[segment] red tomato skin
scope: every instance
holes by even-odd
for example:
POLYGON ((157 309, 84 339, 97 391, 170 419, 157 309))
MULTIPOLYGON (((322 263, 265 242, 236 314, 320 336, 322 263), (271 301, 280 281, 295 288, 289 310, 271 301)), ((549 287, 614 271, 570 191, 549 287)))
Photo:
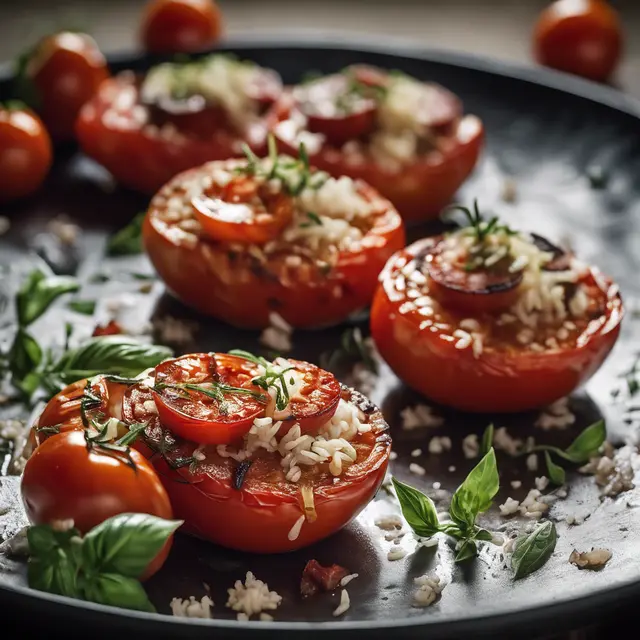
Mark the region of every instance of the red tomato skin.
MULTIPOLYGON (((382 415, 378 412, 374 419, 380 431, 374 448, 366 464, 366 471, 361 471, 351 480, 348 469, 338 484, 313 491, 317 518, 312 524, 305 520, 297 540, 288 540, 289 532, 302 513, 300 494, 292 495, 278 492, 277 488, 269 491, 234 490, 228 481, 208 475, 199 483, 184 483, 189 474, 183 469, 173 470, 157 455, 152 460, 172 502, 176 516, 184 521, 181 531, 228 548, 254 553, 284 553, 311 545, 339 531, 355 518, 376 494, 384 479, 387 468, 391 444, 382 415)), ((149 456, 152 452, 143 444, 144 454, 149 456)))
POLYGON ((621 27, 617 12, 606 2, 599 0, 558 0, 545 9, 540 16, 534 30, 534 56, 540 64, 562 71, 578 75, 595 81, 604 82, 609 78, 615 69, 622 54, 623 42, 621 27))
MULTIPOLYGON (((73 519, 75 527, 84 534, 105 520, 121 513, 145 513, 168 519, 174 518, 169 498, 152 466, 137 450, 131 449, 131 456, 136 466, 135 470, 111 456, 88 451, 83 431, 73 430, 55 435, 39 446, 27 461, 21 483, 21 491, 26 513, 32 524, 46 524, 56 520, 73 519)), ((170 550, 172 539, 170 538, 144 574, 145 580, 162 566, 170 550)))
POLYGON ((515 412, 535 409, 549 404, 569 394, 586 381, 598 370, 610 352, 618 338, 623 311, 618 293, 610 299, 610 307, 605 327, 591 338, 585 346, 557 353, 520 354, 509 356, 503 353, 484 353, 476 360, 470 350, 460 350, 436 337, 431 332, 419 331, 419 326, 398 312, 397 304, 390 300, 382 280, 375 295, 371 311, 371 334, 382 357, 401 380, 433 401, 464 411, 479 412, 515 412))
POLYGON ((27 67, 28 76, 35 87, 39 102, 38 109, 54 141, 66 141, 74 138, 75 121, 81 108, 93 95, 104 80, 110 76, 106 61, 93 39, 86 34, 67 32, 62 32, 44 39, 37 47, 27 67))
POLYGON ((21 109, 5 109, 0 106, 0 203, 28 196, 40 187, 50 169, 52 161, 52 144, 48 133, 39 117, 30 111, 21 109))
MULTIPOLYGON (((218 130, 215 137, 205 140, 191 136, 165 137, 158 131, 153 133, 127 109, 122 114, 122 120, 115 119, 113 106, 119 96, 129 93, 131 106, 137 104, 138 84, 134 75, 129 73, 122 73, 103 83, 94 97, 82 109, 76 122, 76 136, 83 151, 107 169, 119 183, 134 190, 151 195, 178 173, 212 160, 224 160, 243 155, 237 149, 241 141, 236 134, 225 129, 218 130)), ((257 141, 253 146, 257 149, 264 147, 265 132, 261 130, 255 133, 257 141)))
POLYGON ((262 277, 247 269, 239 269, 231 260, 225 247, 200 241, 194 246, 189 246, 171 233, 166 224, 150 209, 143 223, 143 240, 146 251, 156 270, 171 291, 187 304, 201 312, 239 327, 256 329, 270 326, 269 315, 274 310, 294 327, 318 327, 334 325, 341 322, 351 314, 369 305, 375 290, 378 275, 388 258, 405 244, 404 228, 398 213, 390 206, 389 211, 378 219, 375 230, 376 246, 367 247, 356 253, 342 252, 336 268, 322 278, 313 277, 307 282, 300 282, 295 279, 285 283, 277 279, 262 277), (224 282, 220 273, 228 273, 232 279, 224 282), (336 296, 336 287, 342 292, 336 296))
POLYGON ((140 38, 145 49, 152 53, 172 53, 191 52, 201 50, 211 45, 219 39, 222 33, 222 14, 216 3, 211 0, 153 0, 147 5, 141 28, 140 38))
MULTIPOLYGON (((418 222, 436 219, 444 206, 448 204, 458 189, 471 173, 476 165, 484 143, 484 129, 482 123, 476 116, 464 116, 452 129, 450 148, 443 152, 435 152, 398 172, 389 171, 370 160, 356 166, 347 162, 343 153, 331 148, 321 148, 318 153, 310 154, 311 164, 335 177, 346 175, 354 179, 360 179, 369 184, 383 196, 391 201, 397 209, 405 222, 418 222)), ((278 145, 282 152, 296 156, 298 150, 278 138, 278 145)))

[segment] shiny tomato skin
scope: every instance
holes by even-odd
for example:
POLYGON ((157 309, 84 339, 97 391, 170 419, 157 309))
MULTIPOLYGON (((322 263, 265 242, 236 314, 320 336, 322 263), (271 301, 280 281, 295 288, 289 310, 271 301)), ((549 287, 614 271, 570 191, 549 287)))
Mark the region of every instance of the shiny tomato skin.
MULTIPOLYGON (((296 270, 297 274, 309 274, 307 280, 301 282, 297 277, 284 280, 261 274, 247 265, 240 265, 224 245, 217 245, 199 237, 193 243, 188 234, 166 223, 153 201, 143 224, 143 242, 154 267, 166 284, 183 302, 205 314, 218 318, 235 326, 246 328, 264 328, 270 325, 269 316, 274 310, 292 326, 312 328, 337 324, 358 310, 368 306, 375 290, 378 275, 390 255, 405 244, 404 228, 399 215, 391 205, 375 218, 373 229, 368 234, 371 238, 371 244, 356 252, 343 251, 339 254, 337 265, 327 273, 320 273, 315 266, 303 265, 296 270)), ((190 176, 190 171, 173 178, 178 182, 190 176)), ((375 191, 367 186, 364 190, 371 195, 375 191)))
POLYGON ((10 106, 6 108, 0 104, 0 203, 16 199, 30 195, 40 187, 50 169, 52 161, 52 147, 49 135, 39 117, 29 110, 10 106))
MULTIPOLYGON (((233 474, 228 459, 208 458, 194 474, 186 467, 174 470, 162 456, 153 455, 150 449, 143 450, 156 468, 174 507, 176 517, 184 520, 182 531, 228 548, 255 553, 282 553, 308 546, 333 534, 348 524, 364 508, 377 492, 386 474, 391 442, 381 413, 377 410, 370 419, 375 428, 365 437, 371 452, 366 459, 351 466, 336 484, 331 481, 313 489, 317 519, 312 523, 305 521, 296 540, 288 540, 289 532, 302 513, 302 501, 299 487, 292 483, 282 484, 279 460, 264 466, 260 457, 251 465, 240 491, 232 487, 233 474)), ((184 442, 170 455, 179 456, 192 455, 193 443, 184 442)))
MULTIPOLYGON (((178 436, 202 444, 229 444, 238 440, 248 431, 256 418, 264 415, 266 404, 249 395, 229 394, 225 396, 226 402, 232 406, 226 415, 218 410, 219 403, 191 390, 189 400, 174 397, 166 391, 154 391, 153 396, 161 423, 178 436)), ((225 354, 190 354, 163 363, 157 366, 155 372, 156 384, 174 384, 194 380, 194 375, 200 372, 201 384, 215 380, 221 383, 240 388, 251 387, 250 382, 254 374, 254 369, 247 360, 225 354), (181 366, 185 363, 191 363, 198 372, 189 376, 181 366), (220 367, 215 363, 220 358, 220 367)), ((124 403, 129 403, 129 397, 124 403)))
POLYGON ((31 55, 26 71, 28 80, 33 84, 38 102, 38 109, 54 141, 67 141, 73 139, 76 118, 81 108, 94 94, 100 85, 109 75, 107 64, 95 41, 87 34, 64 31, 48 37, 42 40, 31 55))
MULTIPOLYGON (((28 518, 32 524, 46 524, 56 520, 72 519, 80 532, 84 534, 105 520, 121 513, 145 513, 172 520, 173 512, 169 498, 152 466, 137 450, 130 451, 136 470, 110 455, 94 451, 88 452, 83 431, 68 431, 54 436, 38 447, 26 463, 21 483, 22 498, 28 518)), ((145 572, 144 579, 148 578, 162 566, 170 550, 172 538, 167 543, 145 572)))
MULTIPOLYGON (((384 271, 372 305, 370 322, 371 334, 381 355, 401 380, 432 400, 459 410, 478 412, 516 412, 539 408, 568 395, 585 382, 597 371, 612 349, 618 337, 623 310, 620 298, 606 279, 602 282, 603 291, 608 291, 609 298, 606 323, 584 346, 557 352, 507 354, 503 352, 484 353, 476 359, 470 349, 456 349, 453 343, 440 340, 434 332, 419 330, 419 322, 399 312, 400 301, 391 299, 387 289, 389 271, 384 271)), ((410 246, 406 255, 415 255, 410 246)), ((397 253, 388 266, 401 255, 397 253)))
MULTIPOLYGON (((139 82, 133 74, 125 72, 104 82, 95 96, 82 109, 76 123, 76 133, 79 144, 85 153, 101 164, 124 186, 151 195, 178 173, 212 160, 222 160, 243 155, 237 148, 241 140, 233 131, 222 128, 217 130, 214 137, 203 139, 190 135, 164 136, 162 130, 146 128, 146 116, 139 117, 134 107, 139 105, 139 82), (117 115, 114 106, 118 101, 126 102, 127 106, 117 115)), ((254 148, 259 149, 264 146, 265 132, 258 126, 254 148)), ((247 135, 251 140, 250 131, 247 135)))
POLYGON ((536 24, 534 34, 534 54, 539 63, 558 70, 578 75, 596 81, 604 82, 609 78, 617 66, 622 52, 623 44, 622 30, 618 15, 608 2, 600 0, 557 0, 542 12, 536 24))
POLYGON ((185 53, 201 50, 210 46, 219 39, 222 33, 222 17, 220 9, 213 0, 151 0, 147 5, 143 19, 140 37, 145 49, 152 53, 185 53))
MULTIPOLYGON (((317 153, 309 154, 311 164, 335 177, 343 175, 366 182, 394 204, 405 222, 418 222, 437 218, 443 207, 447 205, 460 186, 472 172, 477 162, 484 143, 484 128, 478 117, 467 115, 453 125, 446 148, 432 153, 399 171, 390 171, 369 159, 357 165, 348 162, 344 154, 330 147, 323 147, 317 153)), ((297 149, 278 137, 278 145, 282 152, 293 155, 297 155, 297 149)))

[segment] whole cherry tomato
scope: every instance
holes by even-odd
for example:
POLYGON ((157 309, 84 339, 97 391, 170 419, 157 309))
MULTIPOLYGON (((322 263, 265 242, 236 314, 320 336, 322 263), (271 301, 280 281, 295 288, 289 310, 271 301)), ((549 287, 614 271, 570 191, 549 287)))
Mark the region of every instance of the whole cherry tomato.
POLYGON ((596 81, 606 81, 615 69, 621 54, 623 41, 620 22, 617 13, 607 2, 600 0, 558 0, 543 11, 539 18, 534 31, 534 54, 539 63, 563 71, 575 74, 596 81))
POLYGON ((142 25, 141 34, 141 39, 145 49, 153 53, 171 53, 190 52, 203 49, 213 44, 220 37, 222 30, 222 18, 220 10, 216 3, 211 0, 152 0, 147 6, 142 25))
MULTIPOLYGON (((84 431, 72 430, 53 436, 37 448, 27 462, 21 484, 22 498, 28 518, 34 524, 46 524, 56 520, 72 519, 81 533, 85 533, 108 518, 121 513, 145 513, 172 520, 173 512, 168 496, 152 466, 137 450, 131 449, 129 459, 109 452, 98 445, 88 446, 84 431)), ((169 539, 162 550, 149 566, 143 577, 148 578, 162 566, 170 550, 172 539, 169 539)))
POLYGON ((109 76, 106 60, 93 39, 86 34, 66 31, 44 38, 30 54, 25 69, 25 79, 33 85, 37 107, 54 140, 67 141, 74 137, 75 120, 82 106, 93 96, 101 82, 109 76))
POLYGON ((33 113, 17 103, 11 103, 4 105, 0 104, 0 202, 6 201, 29 195, 38 189, 49 171, 52 160, 51 140, 41 120, 33 113))

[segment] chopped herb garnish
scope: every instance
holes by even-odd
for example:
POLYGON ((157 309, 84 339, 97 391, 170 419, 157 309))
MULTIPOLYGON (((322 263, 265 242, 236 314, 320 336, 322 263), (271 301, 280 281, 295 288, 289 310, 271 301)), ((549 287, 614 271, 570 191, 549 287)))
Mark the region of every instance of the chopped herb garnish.
POLYGON ((78 313, 85 315, 91 315, 95 312, 96 304, 96 300, 72 300, 67 303, 68 308, 78 313))
POLYGON ((309 211, 306 214, 310 222, 305 222, 299 225, 300 227, 305 228, 315 226, 322 226, 323 223, 320 217, 317 213, 309 211))
MULTIPOLYGON (((248 389, 235 387, 214 381, 198 384, 192 383, 157 383, 153 389, 160 391, 167 389, 174 391, 179 395, 186 398, 190 397, 189 391, 194 391, 200 393, 217 401, 223 403, 225 394, 249 395, 260 401, 266 402, 264 394, 248 389)), ((219 409, 223 412, 223 404, 219 409)))
POLYGON ((138 254, 143 252, 142 239, 142 224, 145 216, 145 212, 139 212, 128 225, 117 232, 109 239, 107 246, 107 255, 131 255, 138 254))

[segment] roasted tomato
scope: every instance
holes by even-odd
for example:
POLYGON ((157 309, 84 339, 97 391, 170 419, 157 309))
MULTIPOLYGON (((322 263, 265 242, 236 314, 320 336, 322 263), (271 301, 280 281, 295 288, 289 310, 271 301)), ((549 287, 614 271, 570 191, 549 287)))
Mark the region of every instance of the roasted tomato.
POLYGON ((210 46, 219 39, 222 31, 222 16, 219 8, 213 0, 153 0, 147 4, 141 30, 141 40, 146 50, 155 53, 177 53, 198 51, 210 46))
POLYGON ((537 21, 534 33, 534 51, 537 61, 543 65, 598 81, 606 81, 615 69, 621 56, 623 40, 621 27, 617 12, 607 2, 600 0, 557 0, 544 10, 537 21))
MULTIPOLYGON (((27 462, 21 482, 22 498, 28 518, 34 524, 46 524, 56 520, 73 520, 74 524, 83 534, 108 518, 121 513, 145 513, 168 519, 174 518, 168 496, 151 464, 137 450, 130 450, 127 457, 117 455, 107 449, 96 444, 89 446, 84 431, 72 430, 53 436, 37 448, 27 462)), ((145 572, 144 578, 148 578, 162 566, 172 545, 170 539, 145 572)))
POLYGON ((395 255, 386 265, 371 310, 371 334, 382 356, 404 382, 435 401, 462 410, 485 412, 512 412, 539 408, 571 393, 601 366, 618 337, 623 308, 617 287, 596 270, 582 265, 569 254, 557 253, 551 244, 538 237, 514 232, 498 224, 485 236, 481 231, 489 223, 483 222, 475 230, 467 228, 447 236, 420 240, 395 255))
POLYGON ((267 124, 263 114, 280 95, 282 88, 281 80, 275 72, 219 54, 184 64, 165 63, 152 68, 142 79, 126 71, 104 83, 93 100, 84 107, 77 122, 77 136, 84 151, 103 165, 125 186, 151 194, 179 172, 212 160, 222 160, 242 155, 242 144, 245 140, 259 153, 265 152, 267 124))
POLYGON ((404 244, 404 233, 400 217, 390 203, 365 184, 345 177, 337 181, 290 158, 282 157, 208 164, 175 177, 153 198, 143 226, 143 237, 146 250, 157 271, 172 291, 187 304, 203 312, 238 326, 256 328, 269 326, 271 312, 275 312, 295 327, 316 327, 339 323, 352 313, 368 305, 375 289, 378 274, 389 256, 404 244), (205 214, 201 208, 211 192, 217 193, 215 221, 211 211, 205 214), (244 212, 236 215, 221 213, 227 208, 233 211, 235 204, 244 212), (251 195, 241 197, 247 202, 238 203, 238 190, 251 195), (275 238, 276 227, 282 228, 275 238))
POLYGON ((390 441, 382 414, 360 395, 345 388, 334 418, 329 420, 314 434, 302 435, 299 423, 287 424, 267 418, 257 420, 249 433, 234 446, 200 446, 180 438, 163 427, 153 408, 154 398, 151 388, 140 385, 125 404, 125 414, 130 411, 137 421, 149 422, 145 438, 135 445, 147 455, 157 471, 170 497, 176 516, 184 520, 183 530, 196 536, 230 548, 259 553, 279 553, 307 546, 336 532, 354 518, 374 496, 385 475, 390 449, 390 441), (319 433, 331 440, 319 438, 319 433))
POLYGON ((376 68, 356 65, 335 74, 301 84, 282 96, 269 115, 269 126, 275 133, 280 150, 295 155, 302 141, 313 165, 335 176, 344 175, 367 182, 393 203, 406 221, 418 221, 436 217, 474 168, 479 156, 484 136, 482 123, 475 116, 463 116, 461 102, 456 96, 439 85, 422 82, 401 74, 392 74, 376 68))
POLYGON ((30 52, 22 80, 31 85, 38 109, 53 139, 57 141, 71 140, 74 136, 75 121, 81 108, 95 93, 100 85, 109 75, 106 61, 93 38, 83 33, 65 31, 45 38, 30 52))
POLYGON ((0 104, 0 202, 6 201, 29 195, 38 189, 49 171, 52 160, 51 140, 41 120, 33 113, 18 103, 0 104))

